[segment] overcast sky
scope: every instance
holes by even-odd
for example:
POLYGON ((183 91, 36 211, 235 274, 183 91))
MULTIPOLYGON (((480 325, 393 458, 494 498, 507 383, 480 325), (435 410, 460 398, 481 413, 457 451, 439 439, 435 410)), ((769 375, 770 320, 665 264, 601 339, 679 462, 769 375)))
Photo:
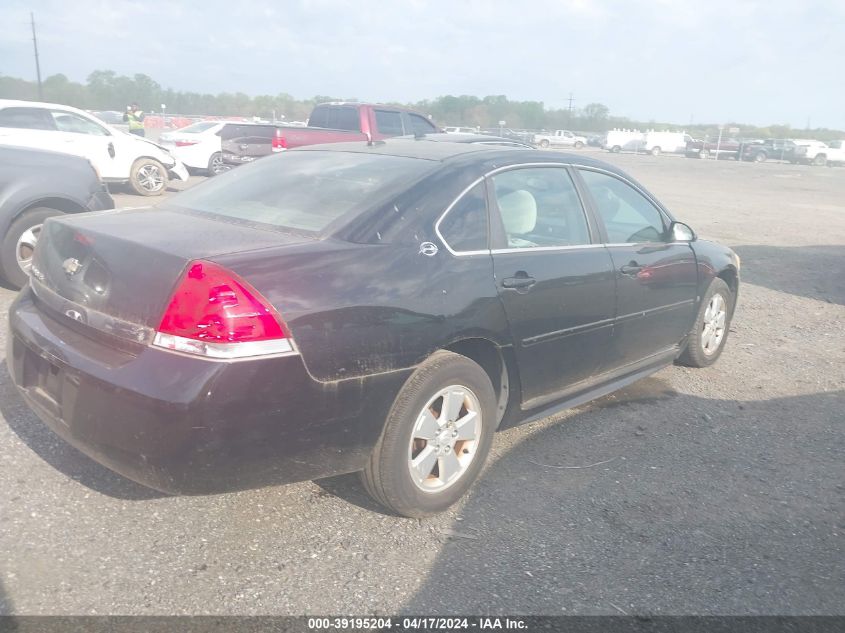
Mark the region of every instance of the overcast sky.
POLYGON ((299 98, 324 95, 384 101, 414 101, 449 94, 506 94, 510 99, 543 101, 547 107, 565 107, 571 91, 577 108, 592 102, 604 103, 616 115, 681 123, 738 121, 756 124, 783 123, 802 128, 807 124, 845 129, 845 0, 356 0, 233 0, 193 2, 166 0, 1 0, 0 5, 0 74, 35 79, 28 11, 35 11, 43 77, 60 72, 80 82, 94 69, 112 69, 121 74, 146 73, 167 88, 204 92, 287 93, 299 98))

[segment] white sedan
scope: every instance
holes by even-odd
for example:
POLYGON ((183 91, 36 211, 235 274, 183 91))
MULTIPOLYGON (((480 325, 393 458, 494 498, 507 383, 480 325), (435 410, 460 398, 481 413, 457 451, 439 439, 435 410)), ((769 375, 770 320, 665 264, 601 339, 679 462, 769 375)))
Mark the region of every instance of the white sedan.
POLYGON ((159 138, 159 143, 190 169, 206 170, 212 176, 230 168, 222 162, 220 130, 226 125, 226 121, 201 121, 173 131, 162 133, 159 138))
POLYGON ((76 155, 88 159, 104 183, 128 183, 137 194, 147 196, 159 195, 165 191, 170 176, 186 182, 189 176, 186 167, 163 147, 144 138, 118 130, 84 111, 65 105, 26 101, 0 100, 0 145, 26 147, 76 155))

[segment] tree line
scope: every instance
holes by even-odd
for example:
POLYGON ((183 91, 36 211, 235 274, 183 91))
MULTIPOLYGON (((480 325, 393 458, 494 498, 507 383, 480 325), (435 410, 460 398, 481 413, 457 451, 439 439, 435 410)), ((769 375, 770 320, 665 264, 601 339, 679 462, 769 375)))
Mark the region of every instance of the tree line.
MULTIPOLYGON (((164 87, 146 74, 120 75, 110 70, 96 70, 90 74, 84 84, 72 81, 61 73, 47 77, 42 84, 43 100, 95 111, 104 110, 123 111, 126 105, 135 102, 146 112, 160 111, 163 103, 168 113, 191 115, 241 116, 290 121, 305 121, 316 103, 356 99, 322 95, 306 99, 298 99, 286 93, 252 96, 240 92, 211 94, 179 91, 164 87)), ((714 136, 719 133, 715 124, 684 125, 655 121, 639 121, 612 115, 608 107, 600 103, 589 103, 585 107, 571 110, 546 108, 543 102, 510 100, 505 95, 492 95, 481 98, 469 95, 454 96, 449 95, 413 103, 394 103, 413 108, 431 116, 439 125, 458 125, 496 128, 502 120, 508 128, 539 130, 569 129, 585 132, 602 133, 615 128, 633 129, 684 130, 697 137, 714 136)), ((812 130, 796 130, 787 125, 760 127, 728 122, 725 127, 737 127, 744 138, 784 138, 804 136, 825 140, 844 138, 845 132, 820 128, 812 130)), ((38 100, 38 88, 36 82, 0 75, 0 98, 38 100)))

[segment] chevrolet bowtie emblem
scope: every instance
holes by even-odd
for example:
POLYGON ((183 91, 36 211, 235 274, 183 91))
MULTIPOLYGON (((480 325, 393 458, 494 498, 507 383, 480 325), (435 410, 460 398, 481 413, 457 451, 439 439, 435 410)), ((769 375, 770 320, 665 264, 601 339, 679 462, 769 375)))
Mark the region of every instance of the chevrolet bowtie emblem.
POLYGON ((75 258, 68 258, 63 262, 62 267, 66 274, 71 277, 77 273, 82 267, 82 266, 79 260, 75 258))

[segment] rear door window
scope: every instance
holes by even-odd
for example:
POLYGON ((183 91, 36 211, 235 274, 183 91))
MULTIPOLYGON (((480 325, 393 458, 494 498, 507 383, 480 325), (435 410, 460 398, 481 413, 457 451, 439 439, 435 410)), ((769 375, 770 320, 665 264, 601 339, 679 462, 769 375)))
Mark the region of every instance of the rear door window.
POLYGON ((324 128, 328 128, 328 112, 329 108, 326 106, 321 106, 314 109, 308 121, 309 126, 324 128))
POLYGON ((484 182, 482 181, 467 192, 459 199, 439 223, 437 228, 443 240, 452 251, 459 252, 466 252, 488 250, 488 217, 484 182))
POLYGON ((386 136, 399 136, 405 133, 403 129, 401 114, 396 111, 383 110, 375 109, 376 125, 379 133, 386 136))
POLYGON ((56 131, 56 126, 54 121, 48 110, 37 108, 15 107, 11 107, 0 110, 0 127, 13 128, 56 131))

